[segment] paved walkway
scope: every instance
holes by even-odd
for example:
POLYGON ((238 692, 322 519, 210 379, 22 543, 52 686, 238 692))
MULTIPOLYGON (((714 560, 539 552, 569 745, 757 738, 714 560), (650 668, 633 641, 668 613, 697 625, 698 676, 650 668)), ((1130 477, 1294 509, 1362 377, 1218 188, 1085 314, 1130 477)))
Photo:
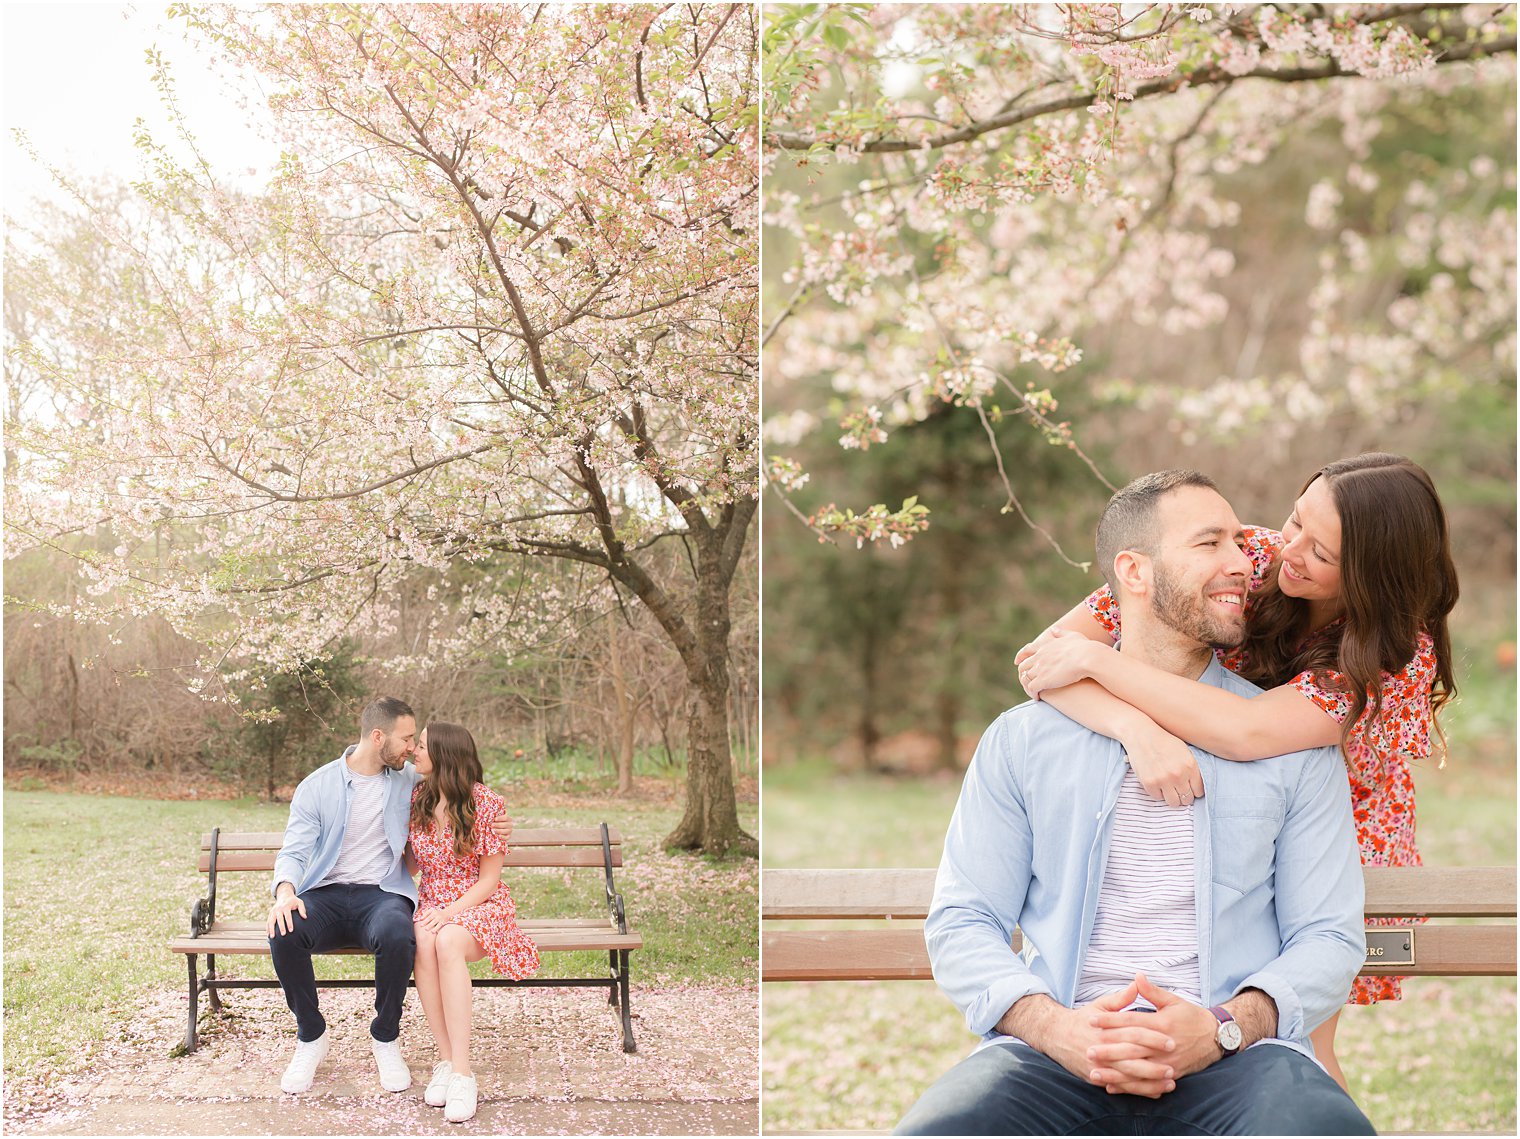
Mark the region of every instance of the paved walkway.
POLYGON ((449 1125, 420 1098, 432 1064, 430 1041, 414 994, 409 995, 401 1040, 415 1080, 408 1093, 387 1094, 378 1087, 368 1047, 369 993, 363 990, 322 990, 322 1001, 334 1042, 310 1092, 297 1096, 282 1095, 277 1082, 294 1042, 293 1024, 278 992, 232 991, 224 996, 230 1015, 202 1017, 202 1046, 187 1057, 168 1055, 183 1033, 185 996, 159 995, 139 1011, 138 1026, 107 1046, 90 1070, 55 1082, 24 1111, 7 1102, 6 1132, 75 1135, 359 1135, 446 1134, 571 1135, 756 1134, 758 1130, 758 1004, 755 989, 634 989, 636 1054, 621 1052, 619 1021, 602 996, 591 990, 477 990, 474 1064, 482 1091, 479 1114, 463 1125, 449 1125))

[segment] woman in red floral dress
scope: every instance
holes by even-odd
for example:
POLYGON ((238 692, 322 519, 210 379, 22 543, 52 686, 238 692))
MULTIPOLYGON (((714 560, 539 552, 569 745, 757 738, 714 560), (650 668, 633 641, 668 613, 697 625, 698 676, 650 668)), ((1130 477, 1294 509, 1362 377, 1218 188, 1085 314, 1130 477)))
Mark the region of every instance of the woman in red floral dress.
MULTIPOLYGON (((1429 758, 1437 712, 1455 694, 1447 618, 1459 595, 1444 511, 1428 473, 1402 456, 1370 453, 1332 463, 1308 479, 1282 531, 1245 527, 1244 548, 1254 566, 1246 606, 1247 634, 1242 646, 1218 653, 1223 664, 1269 691, 1250 699, 1168 674, 1109 650, 1121 634, 1117 607, 1106 585, 1016 656, 1025 691, 1124 744, 1132 767, 1149 793, 1178 806, 1205 792, 1185 740, 1228 760, 1251 761, 1311 747, 1339 744, 1346 759, 1363 865, 1418 866, 1411 761, 1429 758)), ((1400 999, 1399 977, 1358 977, 1347 1003, 1363 1004, 1400 999)), ((1343 1088, 1347 1085, 1332 1049, 1339 1013, 1311 1034, 1316 1054, 1343 1088)))
POLYGON ((537 948, 516 924, 514 902, 500 878, 507 847, 491 826, 506 811, 502 798, 482 785, 483 773, 473 738, 463 726, 434 721, 420 735, 414 761, 421 780, 413 792, 407 853, 408 867, 420 874, 414 973, 417 990, 439 1057, 424 1097, 428 1105, 445 1107, 445 1119, 460 1123, 476 1114, 477 1083, 470 1065, 471 982, 467 964, 489 956, 494 971, 518 980, 532 975, 540 965, 537 948))

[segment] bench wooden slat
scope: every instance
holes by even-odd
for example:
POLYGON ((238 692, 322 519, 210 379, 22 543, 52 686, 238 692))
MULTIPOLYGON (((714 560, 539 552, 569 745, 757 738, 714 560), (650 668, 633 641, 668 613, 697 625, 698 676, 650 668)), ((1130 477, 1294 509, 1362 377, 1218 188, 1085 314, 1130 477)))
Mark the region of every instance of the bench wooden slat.
MULTIPOLYGON (((765 870, 762 879, 762 918, 773 919, 837 920, 860 918, 920 919, 926 916, 936 872, 931 868, 863 870, 765 870)), ((1368 916, 1499 917, 1516 915, 1516 869, 1512 867, 1448 868, 1409 868, 1365 867, 1367 898, 1365 911, 1368 916)))
POLYGON ((809 930, 764 931, 762 946, 762 981, 866 980, 927 980, 933 978, 921 927, 893 929, 809 930))
MULTIPOLYGON (((600 827, 561 828, 516 828, 508 843, 512 846, 601 846, 600 827)), ((242 850, 279 850, 283 842, 284 832, 222 832, 218 838, 218 852, 242 850)), ((622 841, 620 831, 609 826, 609 839, 615 849, 622 841)), ((200 841, 201 851, 209 851, 211 837, 208 831, 202 835, 200 841)))
MULTIPOLYGON (((531 938, 541 951, 637 949, 643 945, 641 934, 633 932, 622 934, 604 922, 600 927, 542 924, 531 927, 531 938)), ((170 942, 172 952, 225 955, 269 955, 268 939, 262 926, 254 924, 254 928, 227 928, 215 926, 206 934, 197 938, 186 936, 177 937, 170 942)), ((365 954, 364 949, 345 949, 324 952, 347 954, 365 954)), ((525 921, 524 930, 530 929, 525 921)), ((240 926, 250 923, 236 923, 240 926)))
MULTIPOLYGON (((891 929, 766 930, 762 942, 762 981, 879 980, 913 980, 933 978, 921 926, 891 929)), ((1460 975, 1511 976, 1516 974, 1516 928, 1512 926, 1451 926, 1421 925, 1415 933, 1416 966, 1369 966, 1362 971, 1366 975, 1460 975)), ((1016 934, 1013 947, 1021 946, 1016 934)))
MULTIPOLYGON (((525 930, 538 929, 604 929, 613 928, 609 917, 595 918, 521 918, 517 919, 517 925, 525 930)), ((249 920, 247 921, 217 921, 213 927, 216 931, 238 934, 257 932, 258 936, 264 936, 265 922, 249 920)))
POLYGON ((861 918, 898 918, 921 919, 926 917, 936 875, 933 868, 888 868, 880 869, 809 869, 801 870, 765 869, 762 876, 761 903, 763 918, 834 920, 861 918))
POLYGON ((1514 866, 1501 867, 1364 867, 1367 895, 1366 913, 1370 916, 1512 917, 1516 915, 1517 872, 1514 866))
MULTIPOLYGON (((504 863, 506 867, 597 867, 603 867, 603 853, 600 846, 518 846, 509 842, 509 850, 504 863)), ((219 847, 217 855, 217 873, 240 871, 273 871, 279 849, 226 850, 219 847)), ((204 873, 210 868, 210 853, 203 851, 198 858, 198 869, 204 873)), ((612 866, 616 868, 623 866, 620 846, 613 846, 611 850, 612 866)))
MULTIPOLYGON (((642 937, 637 933, 619 934, 608 918, 525 918, 517 922, 541 949, 551 951, 621 949, 642 948, 642 937)), ((171 940, 170 947, 173 952, 216 954, 268 954, 268 942, 264 923, 256 920, 218 921, 208 933, 197 938, 182 936, 171 940)), ((335 952, 358 953, 362 950, 340 950, 335 952)))

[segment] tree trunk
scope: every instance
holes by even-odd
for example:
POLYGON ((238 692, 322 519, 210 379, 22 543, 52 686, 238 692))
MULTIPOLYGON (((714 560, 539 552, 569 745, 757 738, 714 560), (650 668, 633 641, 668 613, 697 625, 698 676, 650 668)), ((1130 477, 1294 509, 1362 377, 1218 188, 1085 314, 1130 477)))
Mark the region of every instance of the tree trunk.
POLYGON ((881 736, 877 715, 878 662, 877 657, 878 647, 877 624, 869 620, 863 632, 860 649, 861 689, 859 696, 856 731, 864 767, 868 771, 878 770, 877 749, 881 736))
POLYGON ((738 822, 729 732, 729 698, 728 639, 731 625, 729 587, 754 504, 739 504, 726 516, 724 525, 714 527, 696 540, 696 591, 691 636, 681 648, 689 685, 687 700, 688 734, 687 797, 684 816, 662 844, 668 849, 689 849, 717 855, 735 850, 757 857, 758 841, 743 831, 738 822))
POLYGON ((615 607, 607 615, 610 672, 614 694, 614 719, 612 735, 618 794, 628 794, 633 788, 632 773, 635 737, 635 715, 622 665, 618 624, 619 612, 615 607))
MULTIPOLYGON (((962 653, 956 633, 965 619, 965 567, 970 564, 972 553, 966 534, 951 527, 942 536, 944 555, 939 575, 941 599, 940 624, 945 632, 941 644, 940 674, 935 703, 935 733, 938 742, 936 765, 938 770, 952 772, 960 770, 957 752, 957 729, 962 703, 962 653)), ((959 493, 960 479, 952 476, 947 482, 947 495, 954 499, 959 493)))
POLYGON ((758 855, 758 841, 739 828, 728 732, 726 664, 720 664, 716 671, 725 674, 706 683, 692 682, 688 696, 688 725, 687 800, 683 818, 663 843, 666 848, 699 850, 709 854, 722 854, 735 849, 750 855, 758 855))
POLYGON ((657 693, 651 697, 651 707, 657 729, 661 738, 661 743, 667 765, 673 765, 676 761, 673 747, 670 736, 670 709, 664 702, 659 699, 657 693))

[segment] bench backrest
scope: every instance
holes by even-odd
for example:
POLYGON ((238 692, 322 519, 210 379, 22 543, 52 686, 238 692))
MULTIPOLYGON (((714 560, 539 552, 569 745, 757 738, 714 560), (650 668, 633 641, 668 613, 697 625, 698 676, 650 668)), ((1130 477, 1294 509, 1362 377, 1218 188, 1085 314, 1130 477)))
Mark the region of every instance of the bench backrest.
MULTIPOLYGON (((877 870, 765 870, 762 875, 762 919, 793 924, 794 928, 766 930, 762 950, 762 980, 860 980, 929 979, 932 975, 919 921, 927 915, 935 876, 934 869, 881 869, 877 870), (805 923, 874 920, 886 920, 889 925, 863 928, 806 928, 805 923)), ((1401 868, 1365 867, 1367 917, 1514 918, 1516 914, 1516 868, 1401 868)), ((1516 930, 1514 925, 1420 925, 1415 936, 1415 965, 1381 966, 1369 961, 1364 973, 1376 975, 1514 975, 1516 971, 1516 930)))
MULTIPOLYGON (((509 840, 505 865, 509 867, 605 867, 602 832, 601 827, 574 827, 570 828, 516 828, 509 840)), ((284 838, 284 832, 235 832, 221 831, 216 834, 216 869, 218 874, 237 871, 272 871, 284 838)), ((615 828, 607 827, 609 863, 613 868, 622 867, 621 836, 615 828)), ((213 836, 207 832, 201 836, 199 868, 202 872, 210 871, 213 836)))
MULTIPOLYGON (((835 869, 767 870, 763 871, 762 918, 815 920, 865 918, 921 919, 927 916, 936 873, 933 868, 844 870, 835 869)), ((1516 913, 1516 867, 1409 868, 1364 867, 1367 917, 1514 917, 1516 913)))

